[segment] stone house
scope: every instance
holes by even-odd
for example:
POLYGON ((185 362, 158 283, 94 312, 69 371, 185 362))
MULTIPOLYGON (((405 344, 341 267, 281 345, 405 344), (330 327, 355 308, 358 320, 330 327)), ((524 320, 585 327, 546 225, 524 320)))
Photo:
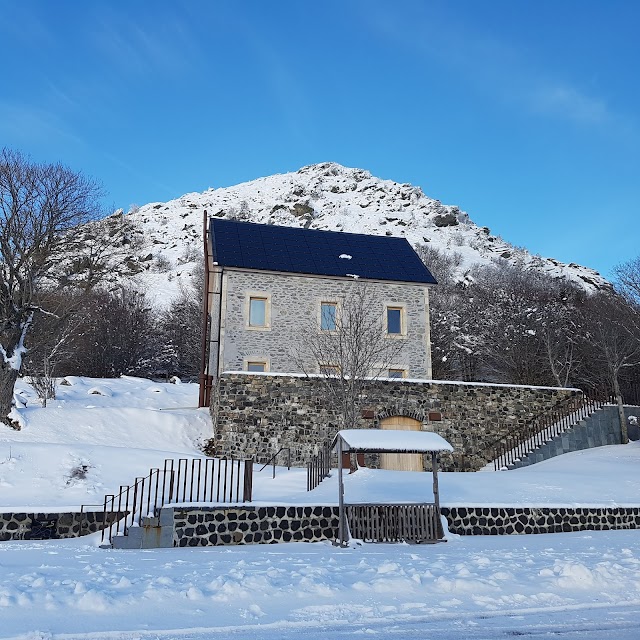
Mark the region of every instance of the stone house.
MULTIPOLYGON (((393 360, 371 372, 360 397, 362 408, 358 426, 384 429, 433 430, 454 445, 454 453, 441 461, 446 469, 476 470, 492 460, 495 443, 525 430, 539 417, 573 405, 578 390, 432 380, 429 326, 429 287, 436 283, 406 239, 256 224, 215 218, 205 223, 206 289, 199 406, 211 406, 214 433, 205 450, 211 455, 267 461, 284 448, 289 450, 292 464, 302 466, 327 442, 333 439, 341 424, 341 408, 323 396, 321 375, 331 375, 335 362, 301 359, 298 346, 308 347, 309 337, 337 335, 338 318, 355 292, 364 292, 367 313, 377 321, 376 332, 381 341, 401 345, 393 360)), ((419 454, 402 456, 402 463, 390 454, 373 463, 387 469, 425 470, 424 460, 419 454)))
POLYGON ((402 341, 395 360, 370 373, 385 378, 429 379, 431 375, 428 290, 436 281, 406 239, 399 238, 266 225, 213 218, 209 221, 205 236, 206 260, 206 320, 200 388, 200 406, 209 406, 212 391, 223 372, 325 373, 335 367, 337 363, 305 361, 299 346, 306 332, 335 332, 339 313, 355 286, 366 287, 368 313, 380 318, 381 340, 402 341))

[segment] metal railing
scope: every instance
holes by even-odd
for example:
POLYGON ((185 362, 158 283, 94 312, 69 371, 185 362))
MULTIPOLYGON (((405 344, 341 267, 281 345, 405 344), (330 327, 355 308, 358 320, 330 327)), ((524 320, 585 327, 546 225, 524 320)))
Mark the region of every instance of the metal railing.
POLYGON ((584 395, 572 397, 567 404, 548 412, 514 433, 508 435, 493 443, 489 448, 492 452, 495 470, 503 469, 516 462, 547 442, 571 428, 606 404, 612 402, 611 398, 592 399, 584 395))
POLYGON ((307 464, 307 491, 311 491, 319 485, 322 480, 330 475, 332 456, 331 442, 325 442, 320 448, 317 454, 313 456, 307 464))
POLYGON ((267 461, 258 471, 259 472, 263 471, 271 462, 273 466, 273 471, 272 478, 276 478, 276 458, 281 452, 286 451, 287 453, 287 469, 290 470, 291 468, 291 451, 289 447, 282 447, 271 457, 267 461))
POLYGON ((158 509, 169 504, 196 502, 225 503, 238 502, 250 502, 252 498, 252 483, 253 461, 207 458, 188 459, 184 458, 179 460, 165 459, 163 468, 152 468, 146 477, 137 477, 132 485, 127 486, 121 485, 118 493, 105 495, 102 507, 102 541, 104 541, 108 530, 108 539, 110 543, 115 532, 126 535, 131 526, 139 525, 145 516, 155 516, 158 509))

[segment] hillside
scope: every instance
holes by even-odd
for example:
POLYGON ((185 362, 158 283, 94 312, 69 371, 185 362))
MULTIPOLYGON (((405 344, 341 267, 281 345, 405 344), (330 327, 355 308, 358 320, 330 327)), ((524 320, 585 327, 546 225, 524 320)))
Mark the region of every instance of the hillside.
POLYGON ((204 210, 210 215, 256 222, 309 228, 405 237, 415 246, 425 244, 440 250, 459 254, 458 279, 466 279, 474 265, 487 265, 496 260, 504 260, 572 281, 588 290, 607 285, 606 281, 594 270, 574 264, 563 264, 554 259, 531 255, 526 249, 515 247, 491 232, 490 228, 477 226, 467 214, 455 206, 446 205, 425 195, 419 187, 376 178, 366 171, 344 167, 334 163, 323 163, 302 168, 296 172, 265 177, 234 186, 187 194, 173 201, 135 206, 126 216, 120 211, 100 223, 108 227, 110 236, 122 243, 122 250, 110 276, 114 283, 130 278, 160 305, 165 304, 179 291, 180 282, 188 282, 195 266, 202 254, 202 223, 204 210))

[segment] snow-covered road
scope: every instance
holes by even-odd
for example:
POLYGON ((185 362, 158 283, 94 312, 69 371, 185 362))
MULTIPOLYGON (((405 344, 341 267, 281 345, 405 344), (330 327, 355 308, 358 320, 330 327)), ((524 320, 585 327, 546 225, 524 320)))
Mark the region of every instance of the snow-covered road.
POLYGON ((87 540, 3 543, 0 547, 0 638, 93 638, 116 639, 233 637, 238 638, 347 638, 365 635, 399 638, 492 638, 557 636, 571 638, 640 638, 640 531, 615 531, 549 535, 457 538, 440 545, 369 545, 341 550, 324 543, 218 548, 117 551, 87 546, 87 540))

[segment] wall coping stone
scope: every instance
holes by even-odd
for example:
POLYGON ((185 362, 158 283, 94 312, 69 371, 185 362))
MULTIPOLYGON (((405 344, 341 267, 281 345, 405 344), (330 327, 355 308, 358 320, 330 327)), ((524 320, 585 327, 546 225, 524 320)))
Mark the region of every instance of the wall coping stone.
MULTIPOLYGON (((414 384, 437 385, 454 385, 478 387, 488 387, 544 390, 559 391, 570 391, 582 393, 581 389, 569 387, 544 386, 511 384, 465 381, 458 381, 427 379, 411 378, 398 378, 368 377, 364 379, 373 382, 387 382, 404 384, 409 383, 414 384)), ((253 372, 245 371, 227 370, 222 372, 222 376, 236 375, 243 376, 270 377, 299 378, 323 378, 323 374, 318 374, 266 372, 253 372)))

